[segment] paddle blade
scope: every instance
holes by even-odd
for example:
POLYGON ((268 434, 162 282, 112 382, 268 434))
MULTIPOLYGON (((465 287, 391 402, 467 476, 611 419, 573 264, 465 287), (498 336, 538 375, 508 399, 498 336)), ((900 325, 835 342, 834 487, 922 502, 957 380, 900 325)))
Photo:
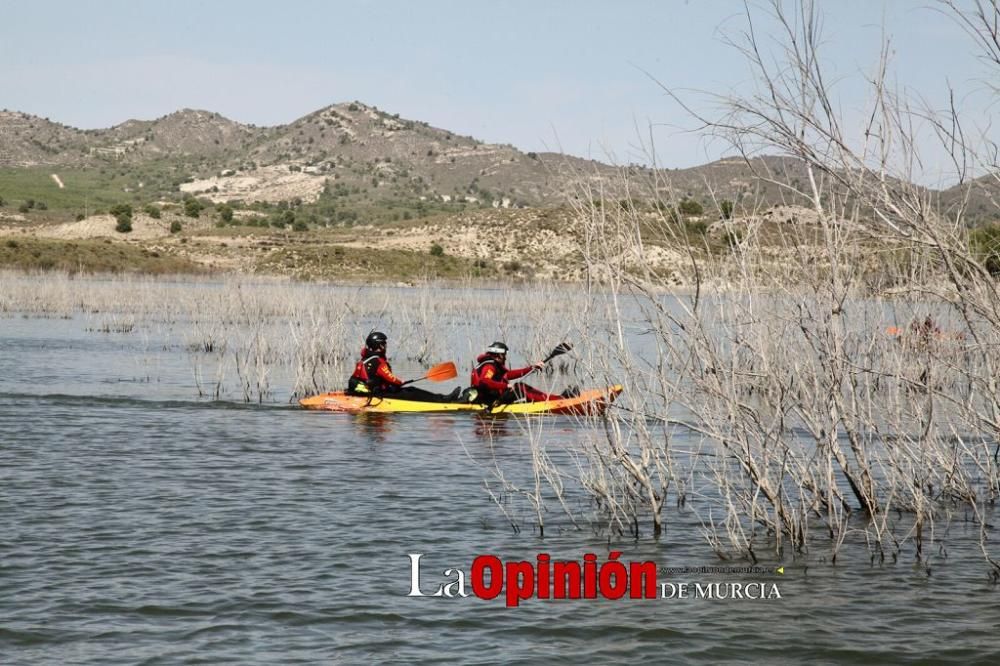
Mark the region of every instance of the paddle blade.
POLYGON ((444 381, 455 378, 457 375, 457 369, 454 363, 449 361, 435 365, 428 372, 426 376, 428 380, 437 382, 444 381))
POLYGON ((545 358, 543 362, 547 362, 553 358, 560 355, 564 354, 572 350, 572 344, 564 342, 556 346, 549 355, 545 358))

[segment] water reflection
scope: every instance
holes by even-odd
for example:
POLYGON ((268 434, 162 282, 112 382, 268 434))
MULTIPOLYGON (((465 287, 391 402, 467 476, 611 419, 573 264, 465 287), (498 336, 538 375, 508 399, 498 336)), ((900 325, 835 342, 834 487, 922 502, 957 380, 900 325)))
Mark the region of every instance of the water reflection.
POLYGON ((511 432, 509 425, 509 420, 506 415, 501 415, 475 414, 473 418, 475 419, 475 433, 478 438, 491 442, 495 439, 510 436, 511 432))
POLYGON ((418 435, 419 439, 432 442, 449 441, 453 438, 457 427, 463 427, 470 421, 475 422, 475 436, 486 439, 511 434, 505 425, 506 420, 463 413, 458 415, 446 414, 405 414, 386 412, 369 412, 349 415, 359 439, 367 441, 385 442, 391 439, 398 439, 398 435, 418 435))
POLYGON ((389 413, 369 412, 367 413, 360 413, 352 415, 352 422, 361 439, 369 441, 380 442, 385 442, 389 436, 393 431, 393 419, 394 415, 389 413))

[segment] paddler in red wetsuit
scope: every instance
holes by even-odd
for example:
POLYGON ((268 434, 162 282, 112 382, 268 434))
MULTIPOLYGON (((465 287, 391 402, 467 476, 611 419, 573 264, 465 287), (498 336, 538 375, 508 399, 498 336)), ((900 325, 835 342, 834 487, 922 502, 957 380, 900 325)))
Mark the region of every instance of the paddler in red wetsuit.
POLYGON ((348 383, 347 393, 351 395, 384 397, 425 402, 451 402, 458 398, 461 389, 455 388, 450 395, 438 394, 408 385, 394 374, 386 358, 387 344, 387 335, 378 331, 373 331, 366 338, 365 346, 361 351, 361 357, 348 383))
POLYGON ((522 383, 510 384, 510 381, 521 378, 535 370, 544 368, 544 362, 538 361, 529 366, 516 369, 509 369, 505 366, 508 347, 504 342, 494 342, 487 348, 486 352, 478 357, 471 376, 471 386, 478 392, 477 401, 486 404, 509 404, 517 401, 536 402, 555 400, 571 396, 563 395, 549 394, 522 383))

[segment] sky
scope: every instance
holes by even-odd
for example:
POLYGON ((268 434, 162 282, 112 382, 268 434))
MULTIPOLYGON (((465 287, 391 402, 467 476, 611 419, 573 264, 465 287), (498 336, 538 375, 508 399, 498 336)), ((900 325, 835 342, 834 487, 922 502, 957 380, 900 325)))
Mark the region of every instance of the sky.
MULTIPOLYGON (((357 0, 350 2, 307 0, 137 0, 69 1, 3 0, 0 27, 0 108, 26 112, 84 129, 109 127, 129 119, 153 119, 183 108, 206 109, 243 123, 274 125, 288 123, 329 104, 358 100, 388 112, 492 143, 510 143, 524 151, 554 150, 615 163, 651 163, 643 146, 652 131, 658 165, 676 169, 701 164, 732 151, 691 131, 698 124, 664 93, 663 86, 678 92, 700 112, 713 108, 698 91, 721 93, 750 90, 750 72, 738 53, 725 42, 745 28, 744 3, 726 0, 508 0, 357 0)), ((947 104, 947 82, 964 91, 957 102, 984 126, 998 114, 992 98, 981 93, 988 70, 975 58, 957 24, 933 8, 934 0, 832 0, 820 3, 829 69, 844 115, 858 118, 866 103, 859 78, 875 68, 883 34, 891 36, 895 84, 935 106, 947 104)), ((759 3, 751 5, 759 33, 767 37, 775 29, 759 3)), ((923 180, 946 179, 946 165, 933 163, 923 180)))

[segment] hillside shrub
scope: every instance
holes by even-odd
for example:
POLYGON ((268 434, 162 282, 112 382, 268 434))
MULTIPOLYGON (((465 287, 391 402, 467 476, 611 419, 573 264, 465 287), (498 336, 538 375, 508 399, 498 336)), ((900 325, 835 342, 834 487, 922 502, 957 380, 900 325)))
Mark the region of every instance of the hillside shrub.
POLYGON ((697 237, 706 235, 708 227, 704 221, 699 221, 695 222, 686 222, 685 226, 689 237, 697 237))
POLYGON ((120 203, 113 206, 109 209, 109 213, 115 217, 117 222, 115 229, 118 233, 128 233, 132 231, 132 222, 133 210, 130 204, 120 203))
POLYGON ((696 201, 687 199, 680 201, 678 208, 681 213, 685 215, 691 215, 695 216, 702 215, 704 211, 702 205, 696 201))
POLYGON ((430 252, 430 256, 441 257, 445 255, 444 248, 440 245, 436 243, 431 245, 430 252))
POLYGON ((522 267, 520 262, 516 261, 510 261, 503 264, 504 269, 509 272, 516 272, 520 271, 522 267))
POLYGON ((991 275, 1000 275, 1000 226, 991 225, 975 229, 970 234, 970 245, 973 253, 991 275))
POLYGON ((185 198, 184 205, 184 212, 185 216, 193 218, 198 218, 203 207, 200 201, 193 197, 185 198))
POLYGON ((736 250, 743 239, 743 232, 738 229, 727 229, 725 233, 725 240, 727 245, 730 250, 736 250))
POLYGON ((182 229, 182 224, 177 220, 171 222, 169 229, 170 233, 173 234, 179 233, 182 229))
POLYGON ((723 219, 727 220, 731 219, 733 211, 733 202, 729 200, 724 200, 720 202, 720 211, 723 219))

